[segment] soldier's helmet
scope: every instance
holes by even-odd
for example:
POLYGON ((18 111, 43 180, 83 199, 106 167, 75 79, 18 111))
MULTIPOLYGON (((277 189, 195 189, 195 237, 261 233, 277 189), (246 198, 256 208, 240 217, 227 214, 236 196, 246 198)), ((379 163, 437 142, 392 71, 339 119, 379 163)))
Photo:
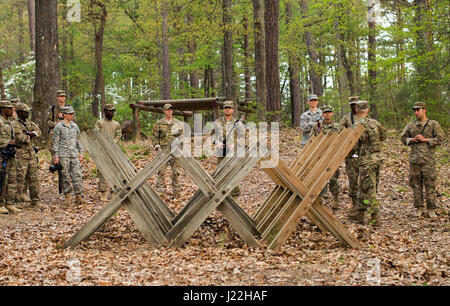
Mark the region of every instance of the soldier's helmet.
POLYGON ((6 100, 1 100, 0 103, 0 108, 13 108, 14 106, 10 101, 6 100))
POLYGON ((24 103, 19 103, 14 107, 16 108, 16 112, 22 111, 26 112, 30 112, 31 111, 31 107, 24 103))
POLYGON ((173 109, 173 106, 170 104, 168 103, 163 106, 163 110, 166 110, 173 109))
POLYGON ((361 97, 357 96, 352 96, 350 97, 349 98, 349 105, 351 105, 356 104, 356 103, 359 99, 361 97))
POLYGON ((57 90, 57 96, 62 96, 66 97, 66 92, 63 90, 57 90))
POLYGON ((311 94, 310 96, 309 94, 308 101, 314 100, 318 100, 318 96, 314 94, 311 94))
POLYGON ((116 109, 113 104, 106 104, 104 108, 105 111, 115 111, 116 109))
POLYGON ((324 105, 319 109, 321 109, 323 113, 328 112, 333 112, 333 107, 330 105, 324 105))
POLYGON ((416 102, 413 107, 413 109, 417 109, 424 108, 425 110, 426 106, 426 103, 424 102, 416 102))
POLYGON ((360 110, 364 110, 369 108, 369 102, 367 101, 357 101, 356 104, 357 109, 360 110))
POLYGON ((61 112, 67 114, 74 114, 75 112, 72 106, 66 106, 61 108, 61 112))
POLYGON ((20 99, 21 98, 14 98, 10 99, 10 101, 12 104, 16 104, 21 102, 20 99))
POLYGON ((234 108, 234 102, 230 100, 226 100, 228 101, 224 101, 223 108, 228 108, 226 107, 230 108, 234 108))

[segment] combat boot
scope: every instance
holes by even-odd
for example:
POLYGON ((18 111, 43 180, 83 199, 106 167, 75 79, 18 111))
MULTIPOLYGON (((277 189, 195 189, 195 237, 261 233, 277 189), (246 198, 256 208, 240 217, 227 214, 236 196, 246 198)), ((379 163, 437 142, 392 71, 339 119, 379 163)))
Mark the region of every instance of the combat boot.
POLYGON ((76 194, 75 204, 78 205, 80 205, 85 204, 84 200, 82 198, 81 194, 76 194))
POLYGON ((422 216, 423 214, 423 209, 422 207, 418 207, 414 215, 414 216, 418 218, 422 216))
POLYGON ((107 202, 108 201, 107 194, 106 192, 101 192, 101 201, 103 202, 107 202))
POLYGON ((14 204, 8 204, 4 206, 6 207, 6 208, 10 213, 14 213, 22 211, 21 210, 13 205, 14 204))
POLYGON ((338 209, 339 207, 339 202, 338 195, 333 195, 333 207, 334 209, 338 209))
POLYGON ((24 192, 19 199, 19 201, 25 202, 27 203, 31 202, 31 200, 24 192))
POLYGON ((43 208, 43 206, 40 200, 32 200, 31 202, 31 206, 35 208, 43 208))
POLYGON ((429 217, 435 219, 433 218, 437 218, 436 212, 435 209, 427 209, 428 215, 429 217))
POLYGON ((0 206, 0 214, 8 214, 9 213, 8 208, 7 210, 4 206, 0 206))
POLYGON ((65 196, 65 203, 64 201, 65 206, 71 206, 71 195, 70 193, 66 193, 65 196))
POLYGON ((353 213, 350 213, 348 216, 350 221, 356 223, 360 224, 364 224, 364 211, 362 210, 357 210, 353 213))

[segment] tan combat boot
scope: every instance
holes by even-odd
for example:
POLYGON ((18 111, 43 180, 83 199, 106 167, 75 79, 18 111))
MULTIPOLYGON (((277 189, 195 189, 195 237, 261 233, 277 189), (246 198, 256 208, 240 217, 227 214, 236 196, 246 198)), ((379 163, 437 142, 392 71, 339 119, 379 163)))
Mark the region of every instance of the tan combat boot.
POLYGON ((436 211, 435 209, 427 209, 428 215, 431 219, 432 217, 432 219, 437 218, 436 211))
POLYGON ((39 199, 37 200, 32 200, 31 203, 31 207, 38 208, 43 208, 43 206, 40 200, 39 199))
POLYGON ((78 205, 80 205, 85 204, 84 200, 82 198, 81 194, 76 194, 75 204, 78 205))
POLYGON ((23 202, 29 203, 30 201, 31 203, 31 199, 24 193, 23 193, 20 198, 19 200, 23 202))
POLYGON ((101 192, 101 201, 103 202, 107 202, 108 201, 107 194, 106 192, 101 192))
POLYGON ((9 213, 8 208, 7 210, 4 206, 0 206, 0 214, 8 214, 9 213))
POLYGON ((8 204, 4 206, 6 207, 6 208, 10 213, 14 213, 22 211, 21 210, 13 205, 14 204, 8 204))
POLYGON ((422 216, 423 214, 423 209, 422 207, 418 207, 414 215, 414 216, 418 218, 422 216))
POLYGON ((71 206, 71 194, 69 193, 67 193, 63 196, 65 196, 65 203, 64 201, 65 206, 71 206))

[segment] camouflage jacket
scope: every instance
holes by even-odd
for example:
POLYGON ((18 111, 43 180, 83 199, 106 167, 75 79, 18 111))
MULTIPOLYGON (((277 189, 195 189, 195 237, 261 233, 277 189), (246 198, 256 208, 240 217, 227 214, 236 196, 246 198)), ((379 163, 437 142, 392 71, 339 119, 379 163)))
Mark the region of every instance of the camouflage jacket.
POLYGON ((162 147, 167 145, 171 143, 175 138, 183 134, 183 126, 182 122, 173 117, 169 123, 164 117, 156 122, 153 128, 152 137, 152 142, 154 146, 159 145, 162 147))
POLYGON ((322 111, 320 109, 316 109, 318 110, 314 113, 309 110, 305 112, 301 115, 300 122, 300 127, 302 130, 303 134, 301 144, 304 145, 307 143, 310 137, 313 126, 319 121, 323 119, 322 115, 322 111))
POLYGON ((311 135, 309 136, 316 136, 320 133, 323 132, 321 133, 327 134, 329 131, 340 132, 340 126, 338 123, 331 121, 333 122, 328 123, 324 123, 323 120, 321 120, 315 124, 311 132, 311 135))
MULTIPOLYGON (((59 114, 61 114, 62 113, 61 108, 60 108, 58 103, 57 102, 49 108, 49 111, 47 119, 47 125, 51 131, 52 130, 55 129, 54 128, 58 123, 60 119, 59 118, 59 114)), ((68 106, 66 102, 65 106, 68 106)))
POLYGON ((115 143, 117 143, 121 140, 122 136, 121 126, 120 125, 117 121, 113 120, 109 120, 105 118, 104 118, 97 121, 94 128, 101 131, 102 132, 109 138, 113 139, 115 143))
POLYGON ((5 120, 2 115, 1 117, 0 115, 0 148, 4 148, 6 147, 10 140, 15 139, 14 129, 13 128, 10 120, 5 120))
POLYGON ((16 149, 16 158, 26 159, 30 160, 36 156, 36 154, 33 148, 33 140, 36 138, 41 136, 41 132, 37 124, 29 120, 23 121, 19 118, 13 123, 15 134, 16 144, 19 146, 16 149), (32 138, 24 133, 24 129, 31 133, 32 131, 36 136, 32 138))
POLYGON ((410 163, 416 163, 420 164, 425 163, 433 163, 436 149, 436 146, 444 142, 445 138, 445 134, 440 125, 437 121, 431 120, 428 121, 428 124, 425 123, 421 124, 417 119, 408 123, 404 129, 401 136, 402 143, 406 145, 411 146, 410 159, 410 163), (412 138, 413 138, 419 134, 422 134, 424 137, 429 139, 429 143, 420 142, 416 143, 410 142, 412 138))
POLYGON ((355 126, 361 125, 365 127, 365 130, 358 141, 357 152, 359 159, 360 164, 379 161, 383 159, 383 156, 381 152, 382 142, 387 139, 387 134, 386 130, 383 125, 377 121, 368 117, 364 117, 359 119, 355 122, 355 126))
POLYGON ((68 125, 63 121, 61 121, 55 126, 53 136, 53 148, 56 157, 77 157, 84 152, 83 146, 79 140, 80 131, 76 123, 72 122, 68 125))

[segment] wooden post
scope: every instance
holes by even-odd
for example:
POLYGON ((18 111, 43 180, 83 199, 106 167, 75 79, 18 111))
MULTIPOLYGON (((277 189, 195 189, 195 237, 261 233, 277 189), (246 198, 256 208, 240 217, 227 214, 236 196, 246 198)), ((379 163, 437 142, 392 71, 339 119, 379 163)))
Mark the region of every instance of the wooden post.
POLYGON ((139 115, 139 108, 133 108, 133 142, 140 141, 141 139, 141 131, 139 115))

